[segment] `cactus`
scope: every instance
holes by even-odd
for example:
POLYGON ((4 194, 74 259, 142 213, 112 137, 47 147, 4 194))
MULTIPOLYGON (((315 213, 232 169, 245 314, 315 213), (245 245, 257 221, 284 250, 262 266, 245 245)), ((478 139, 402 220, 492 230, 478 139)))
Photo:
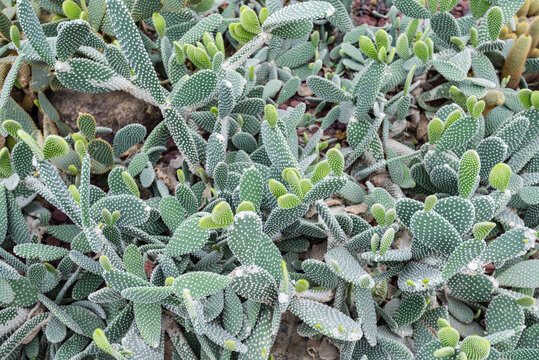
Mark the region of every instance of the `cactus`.
POLYGON ((456 0, 394 0, 382 26, 353 26, 350 1, 275 2, 216 5, 213 0, 192 0, 185 2, 99 0, 62 2, 20 0, 0 11, 0 34, 4 39, 0 101, 0 339, 0 359, 165 359, 268 359, 287 310, 299 318, 298 335, 313 338, 328 337, 344 359, 537 358, 537 298, 539 266, 536 253, 539 221, 539 92, 532 90, 531 74, 538 73, 537 20, 528 21, 539 9, 538 1, 470 1, 471 15, 456 20, 452 14, 456 0), (149 132, 141 124, 128 124, 113 134, 100 119, 81 112, 70 130, 47 97, 62 87, 86 93, 126 92, 161 110, 164 120, 149 132), (180 155, 171 163, 169 138, 173 139, 180 155), (418 122, 426 138, 409 139, 418 122), (70 220, 58 224, 61 212, 70 220))

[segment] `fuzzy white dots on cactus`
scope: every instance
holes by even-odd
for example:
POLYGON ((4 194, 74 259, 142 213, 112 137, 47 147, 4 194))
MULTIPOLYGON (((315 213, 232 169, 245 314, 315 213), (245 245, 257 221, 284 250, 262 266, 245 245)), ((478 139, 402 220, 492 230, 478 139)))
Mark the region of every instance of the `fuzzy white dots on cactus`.
POLYGON ((71 72, 72 69, 68 62, 57 61, 55 64, 55 71, 60 72, 71 72))

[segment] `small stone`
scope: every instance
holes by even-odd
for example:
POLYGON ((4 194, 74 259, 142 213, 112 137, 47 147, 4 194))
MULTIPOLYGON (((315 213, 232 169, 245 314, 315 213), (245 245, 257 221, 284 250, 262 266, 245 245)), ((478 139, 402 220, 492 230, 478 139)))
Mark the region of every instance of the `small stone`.
POLYGON ((367 208, 368 209, 366 204, 361 204, 359 205, 355 205, 349 206, 344 209, 346 211, 344 212, 350 213, 356 215, 363 214, 367 212, 367 208))
POLYGON ((343 204, 342 203, 340 200, 334 199, 330 199, 326 201, 326 205, 329 207, 335 206, 339 206, 343 204))
POLYGON ((51 93, 49 99, 51 103, 58 112, 62 121, 73 130, 77 129, 76 122, 79 113, 89 113, 95 117, 98 126, 103 126, 112 128, 113 134, 100 134, 101 137, 108 141, 112 141, 114 134, 121 128, 129 124, 136 123, 142 124, 148 129, 148 133, 163 119, 160 110, 156 107, 142 100, 135 98, 129 94, 119 91, 97 94, 84 93, 66 89, 62 89, 51 93))
POLYGON ((314 94, 306 85, 302 84, 299 88, 298 91, 298 95, 305 97, 310 96, 311 96, 314 94))
POLYGON ((392 124, 390 132, 390 136, 395 136, 401 133, 406 129, 407 125, 408 124, 406 120, 397 120, 392 123, 392 124))
POLYGON ((170 166, 176 169, 180 169, 182 166, 183 161, 183 157, 178 152, 170 159, 169 164, 170 166))
POLYGON ((317 244, 312 245, 311 249, 309 249, 307 254, 307 258, 322 261, 324 261, 324 256, 327 251, 327 243, 325 240, 323 243, 317 244))
POLYGON ((321 360, 334 360, 339 358, 339 353, 336 347, 332 344, 331 344, 327 338, 323 338, 323 339, 318 350, 318 354, 321 360))
POLYGON ((374 186, 379 187, 385 187, 388 182, 388 178, 386 174, 376 174, 378 175, 373 175, 370 179, 370 180, 374 186))
POLYGON ((318 213, 314 207, 314 206, 311 205, 309 208, 309 209, 305 216, 306 219, 310 219, 316 215, 318 214, 318 213))

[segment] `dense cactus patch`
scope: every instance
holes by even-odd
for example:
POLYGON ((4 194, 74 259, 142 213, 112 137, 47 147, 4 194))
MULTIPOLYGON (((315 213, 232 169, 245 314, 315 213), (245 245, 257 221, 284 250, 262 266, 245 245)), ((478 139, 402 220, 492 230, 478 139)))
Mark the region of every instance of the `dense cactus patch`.
POLYGON ((470 0, 470 15, 454 18, 455 0, 392 0, 382 26, 356 25, 350 15, 357 2, 343 0, 223 2, 217 1, 19 0, 3 2, 0 16, 2 87, 0 98, 0 359, 115 360, 269 359, 285 313, 290 312, 302 321, 296 332, 307 339, 327 337, 345 359, 378 360, 436 359, 481 360, 528 360, 539 359, 539 260, 537 256, 539 222, 539 92, 535 89, 539 68, 537 0, 470 0), (133 122, 113 134, 102 119, 80 112, 73 130, 63 122, 48 96, 61 88, 87 93, 126 92, 160 110, 164 120, 151 130, 133 122), (164 179, 157 170, 171 148, 170 137, 178 149, 175 178, 164 179), (422 122, 425 136, 411 141, 408 130, 422 122), (64 214, 60 223, 50 214, 64 214), (330 138, 345 125, 346 132, 330 138))

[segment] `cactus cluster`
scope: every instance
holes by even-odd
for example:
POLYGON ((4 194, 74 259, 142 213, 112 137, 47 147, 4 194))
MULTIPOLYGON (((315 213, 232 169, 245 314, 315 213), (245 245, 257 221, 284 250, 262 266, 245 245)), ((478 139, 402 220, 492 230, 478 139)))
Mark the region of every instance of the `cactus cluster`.
POLYGON ((1 2, 0 181, 0 359, 76 360, 269 359, 285 313, 290 312, 302 321, 295 331, 304 338, 327 338, 339 350, 341 359, 382 360, 442 359, 475 360, 531 360, 539 358, 539 257, 539 91, 533 89, 534 74, 538 73, 536 0, 471 0, 469 16, 453 17, 453 0, 392 0, 383 26, 355 25, 351 0, 221 2, 212 0, 18 0, 1 2), (124 91, 158 108, 164 119, 151 130, 134 122, 113 133, 103 120, 82 112, 71 130, 46 96, 62 87, 91 94, 124 91), (165 181, 156 169, 172 138, 181 155, 175 178, 165 181), (416 118, 425 124, 426 140, 407 141, 407 127, 416 118), (345 136, 329 138, 326 133, 340 124, 347 126, 345 136), (51 213, 65 213, 65 222, 57 223, 51 213), (34 122, 37 113, 42 120, 40 128, 34 122), (348 210, 365 206, 366 212, 348 210), (11 97, 22 93, 22 102, 11 97))

